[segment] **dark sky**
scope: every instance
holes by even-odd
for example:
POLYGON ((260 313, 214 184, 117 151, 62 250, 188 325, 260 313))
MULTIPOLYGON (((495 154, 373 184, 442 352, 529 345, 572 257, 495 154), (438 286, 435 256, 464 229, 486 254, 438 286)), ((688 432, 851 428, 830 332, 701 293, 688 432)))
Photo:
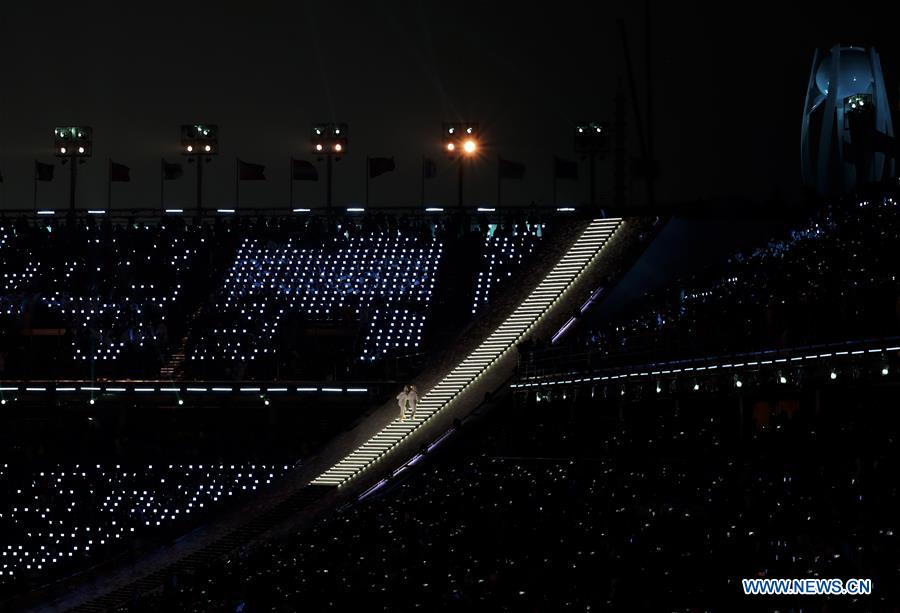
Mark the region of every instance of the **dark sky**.
MULTIPOLYGON (((131 166, 133 183, 114 185, 114 207, 159 206, 159 156, 178 160, 178 125, 199 120, 221 125, 221 154, 206 170, 206 201, 209 206, 234 204, 234 157, 267 165, 268 182, 242 184, 242 206, 287 206, 289 156, 308 157, 310 123, 340 120, 350 124, 351 152, 336 167, 335 203, 343 206, 364 200, 365 156, 395 155, 398 171, 372 181, 372 205, 417 205, 421 154, 425 151, 439 160, 439 177, 428 184, 427 201, 452 205, 456 198, 455 172, 437 148, 441 120, 479 120, 489 142, 467 188, 467 204, 493 203, 496 199, 496 154, 527 164, 525 180, 504 182, 504 204, 551 202, 551 155, 572 156, 572 123, 579 118, 611 119, 617 78, 625 73, 615 19, 625 18, 643 100, 643 2, 451 2, 258 0, 240 3, 184 2, 5 2, 0 17, 0 170, 3 174, 2 209, 31 207, 33 158, 52 161, 52 126, 65 123, 94 126, 94 158, 80 169, 79 207, 102 206, 106 198, 106 157, 131 166)), ((790 3, 653 2, 655 120, 658 157, 662 161, 661 201, 735 195, 758 200, 797 191, 799 120, 813 48, 842 43, 874 44, 879 49, 893 101, 900 62, 894 24, 863 3, 811 4, 805 11, 790 3)), ((39 206, 61 208, 67 203, 68 175, 59 167, 55 182, 41 185, 39 206)), ((166 186, 169 206, 192 204, 193 174, 166 186)), ((295 206, 322 204, 324 185, 295 183, 295 206)), ((587 183, 560 185, 560 201, 584 200, 587 183)), ((598 193, 610 192, 610 163, 598 163, 598 193)), ((635 122, 629 107, 630 136, 635 122)))

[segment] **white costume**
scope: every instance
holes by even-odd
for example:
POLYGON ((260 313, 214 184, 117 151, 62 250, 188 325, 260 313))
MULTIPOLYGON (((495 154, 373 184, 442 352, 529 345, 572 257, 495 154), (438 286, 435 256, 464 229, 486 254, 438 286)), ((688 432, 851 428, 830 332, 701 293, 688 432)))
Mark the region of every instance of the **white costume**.
POLYGON ((417 404, 418 404, 418 395, 414 386, 410 387, 409 386, 397 395, 397 399, 400 410, 400 419, 404 420, 407 412, 409 409, 410 416, 414 416, 417 404))

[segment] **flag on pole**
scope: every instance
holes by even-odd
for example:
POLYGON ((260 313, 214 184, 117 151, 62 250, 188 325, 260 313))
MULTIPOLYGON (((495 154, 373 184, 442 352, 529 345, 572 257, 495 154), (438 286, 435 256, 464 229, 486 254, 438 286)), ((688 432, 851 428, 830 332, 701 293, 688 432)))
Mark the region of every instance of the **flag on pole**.
POLYGON ((52 164, 46 164, 35 160, 35 179, 38 181, 44 181, 48 182, 53 180, 54 176, 54 170, 55 166, 52 164))
POLYGON ((369 177, 374 178, 388 172, 392 172, 396 169, 394 159, 395 158, 375 157, 368 159, 369 167, 369 177))
POLYGON ((291 159, 292 179, 295 180, 318 181, 318 173, 316 167, 311 163, 305 160, 291 159))
POLYGON ((266 180, 265 173, 265 166, 260 164, 251 163, 238 160, 238 168, 239 180, 266 180))
POLYGON ((109 180, 112 182, 130 182, 130 167, 125 165, 110 161, 109 176, 109 180))
POLYGON ((578 180, 578 166, 577 162, 557 157, 554 157, 554 177, 557 179, 567 179, 578 180))
POLYGON ((525 169, 525 165, 521 163, 506 160, 502 158, 498 158, 498 169, 499 177, 503 179, 521 179, 524 177, 525 169))
POLYGON ((183 174, 183 166, 179 163, 168 163, 163 158, 162 163, 163 180, 178 180, 183 174))

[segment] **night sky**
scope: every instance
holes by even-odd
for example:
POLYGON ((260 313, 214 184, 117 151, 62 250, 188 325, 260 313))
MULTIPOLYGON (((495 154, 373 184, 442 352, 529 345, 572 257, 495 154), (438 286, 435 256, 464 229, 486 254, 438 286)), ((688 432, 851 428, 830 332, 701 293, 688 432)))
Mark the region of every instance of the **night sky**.
MULTIPOLYGON (((179 162, 179 124, 197 121, 220 124, 220 154, 206 169, 206 206, 231 206, 234 202, 234 157, 266 165, 268 181, 242 184, 241 206, 287 207, 289 156, 309 158, 309 130, 313 121, 344 121, 350 125, 350 153, 335 167, 335 204, 344 206, 364 201, 366 156, 395 156, 398 171, 371 181, 371 204, 413 206, 419 203, 422 154, 436 158, 440 175, 427 184, 427 202, 451 205, 456 201, 455 170, 438 150, 441 121, 480 121, 487 143, 467 188, 466 204, 496 203, 496 155, 527 164, 525 180, 503 182, 503 204, 552 203, 551 155, 572 157, 572 128, 576 118, 611 120, 617 77, 625 75, 616 18, 625 18, 643 103, 645 90, 643 2, 324 2, 259 0, 245 3, 95 3, 5 2, 0 20, 0 171, 3 175, 1 208, 31 208, 33 159, 51 162, 53 125, 91 125, 94 129, 94 158, 80 169, 79 208, 105 205, 107 156, 132 168, 132 183, 113 185, 114 208, 159 206, 159 157, 179 162)), ((777 193, 789 199, 798 193, 799 120, 813 49, 838 42, 876 45, 894 104, 900 59, 894 23, 859 3, 784 10, 790 3, 656 3, 653 8, 654 91, 657 156, 663 165, 658 198, 663 202, 735 196, 763 202, 777 193)), ((39 206, 58 209, 67 206, 68 170, 58 166, 56 181, 40 186, 39 206)), ((189 207, 193 202, 193 167, 188 165, 183 180, 167 183, 167 205, 189 207)), ((295 183, 295 206, 319 206, 324 200, 324 183, 295 183)), ((559 183, 560 204, 585 200, 588 181, 559 183)), ((610 196, 611 163, 598 163, 598 194, 610 196)), ((629 99, 629 154, 638 154, 629 99)))

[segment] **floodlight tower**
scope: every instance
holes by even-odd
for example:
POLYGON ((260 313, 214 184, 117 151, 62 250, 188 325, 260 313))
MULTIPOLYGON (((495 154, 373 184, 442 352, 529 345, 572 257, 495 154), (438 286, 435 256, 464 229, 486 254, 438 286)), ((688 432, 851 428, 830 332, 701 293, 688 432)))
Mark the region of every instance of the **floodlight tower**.
POLYGON ((181 140, 182 154, 188 157, 188 162, 196 162, 197 166, 196 206, 198 213, 202 212, 202 171, 204 164, 211 162, 213 156, 218 153, 218 126, 213 124, 186 124, 181 126, 181 140))
POLYGON ((605 158, 610 148, 609 133, 609 126, 608 122, 592 121, 580 121, 575 123, 574 138, 574 151, 583 158, 587 157, 589 164, 589 202, 590 206, 595 206, 595 160, 605 158))
POLYGON ((826 53, 815 50, 808 84, 801 126, 801 171, 804 184, 820 195, 847 193, 868 183, 881 182, 893 176, 897 154, 888 100, 878 54, 874 48, 836 45, 826 53))
POLYGON ((340 161, 347 151, 348 139, 348 127, 346 123, 320 123, 312 125, 311 142, 313 152, 319 161, 326 160, 326 206, 331 209, 332 203, 332 189, 333 161, 340 161))
POLYGON ((463 194, 464 164, 467 159, 474 159, 480 149, 479 128, 478 123, 468 122, 459 123, 444 123, 442 129, 442 148, 450 159, 458 158, 458 207, 463 207, 463 194))
POLYGON ((75 211, 77 172, 78 166, 86 161, 92 154, 92 128, 87 126, 65 126, 54 128, 55 148, 55 156, 62 158, 62 164, 70 163, 70 196, 69 207, 71 213, 75 211))

